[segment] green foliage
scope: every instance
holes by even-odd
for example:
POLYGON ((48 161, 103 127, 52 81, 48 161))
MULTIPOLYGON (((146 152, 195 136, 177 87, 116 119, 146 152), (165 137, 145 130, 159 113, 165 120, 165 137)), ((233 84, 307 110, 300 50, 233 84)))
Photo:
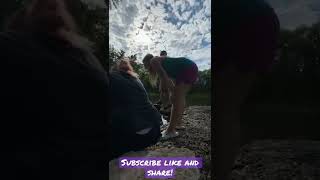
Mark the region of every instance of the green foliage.
POLYGON ((68 5, 71 12, 76 21, 81 33, 86 37, 93 42, 94 42, 94 46, 95 54, 98 58, 103 66, 107 70, 109 66, 108 62, 107 43, 106 35, 108 34, 107 23, 108 25, 107 13, 107 9, 102 8, 90 9, 89 10, 88 6, 80 1, 69 1, 68 5))
POLYGON ((278 51, 276 61, 273 66, 271 73, 261 77, 260 81, 257 83, 254 95, 251 97, 257 101, 269 101, 285 103, 303 103, 312 104, 320 102, 320 27, 320 23, 316 23, 310 27, 302 26, 291 31, 287 30, 281 30, 280 34, 278 51))
MULTIPOLYGON (((155 91, 157 90, 153 88, 150 83, 148 73, 144 67, 142 63, 137 62, 137 55, 135 54, 133 55, 129 55, 125 57, 128 57, 130 60, 130 62, 134 70, 139 76, 140 80, 141 80, 145 87, 148 91, 155 91)), ((116 64, 118 60, 125 56, 125 51, 116 49, 112 46, 110 46, 109 49, 109 61, 111 69, 112 69, 115 64, 116 64)))
MULTIPOLYGON (((142 63, 138 62, 137 59, 136 54, 127 56, 123 50, 116 50, 113 46, 109 46, 109 58, 111 67, 116 64, 117 61, 121 58, 125 56, 130 58, 131 62, 131 64, 134 70, 139 76, 139 77, 147 90, 147 91, 157 93, 158 91, 157 89, 151 86, 149 79, 149 75, 142 63)), ((198 81, 197 81, 192 89, 192 92, 210 92, 211 88, 211 69, 207 70, 201 71, 199 71, 199 76, 198 81)))
POLYGON ((111 46, 110 48, 109 46, 109 66, 111 70, 114 67, 118 60, 122 58, 123 57, 124 57, 125 52, 123 50, 119 51, 115 49, 115 48, 111 46))
POLYGON ((207 70, 199 71, 198 78, 198 80, 194 85, 192 89, 192 93, 194 91, 200 92, 198 91, 206 91, 206 92, 211 90, 211 82, 212 84, 211 77, 212 79, 211 74, 211 69, 209 69, 207 70))

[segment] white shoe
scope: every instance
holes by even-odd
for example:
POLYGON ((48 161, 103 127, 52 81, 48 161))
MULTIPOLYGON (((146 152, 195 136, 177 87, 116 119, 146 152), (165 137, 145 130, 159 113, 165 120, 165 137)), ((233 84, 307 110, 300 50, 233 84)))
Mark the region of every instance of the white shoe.
POLYGON ((176 126, 176 128, 174 129, 181 130, 185 130, 186 128, 186 127, 182 125, 180 126, 176 126))
POLYGON ((166 131, 168 130, 163 130, 165 131, 161 132, 162 136, 160 140, 168 140, 176 137, 179 136, 179 133, 176 131, 172 133, 173 132, 169 133, 166 131))

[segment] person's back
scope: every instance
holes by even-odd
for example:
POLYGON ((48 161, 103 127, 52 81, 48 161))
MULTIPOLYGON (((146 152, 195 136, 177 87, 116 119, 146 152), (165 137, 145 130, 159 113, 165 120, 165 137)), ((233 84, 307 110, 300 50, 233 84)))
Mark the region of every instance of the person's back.
POLYGON ((113 158, 126 152, 127 151, 136 149, 128 146, 132 146, 127 143, 133 143, 137 145, 137 149, 139 149, 139 146, 144 146, 143 143, 147 144, 146 145, 155 143, 160 135, 160 123, 162 119, 160 114, 157 110, 152 104, 149 99, 147 93, 139 79, 125 72, 118 71, 110 72, 110 96, 112 104, 111 109, 111 118, 112 122, 111 129, 112 133, 111 140, 111 146, 115 148, 113 148, 114 153, 113 158), (147 142, 133 142, 127 141, 134 136, 138 136, 138 132, 145 129, 148 129, 151 128, 152 134, 148 137, 152 138, 147 142), (123 150, 119 148, 118 143, 123 143, 123 150), (142 145, 138 145, 141 143, 142 145))
POLYGON ((123 106, 123 103, 129 105, 127 106, 132 107, 127 110, 129 111, 139 109, 149 108, 150 110, 150 101, 146 91, 145 90, 142 83, 141 82, 138 78, 133 77, 127 73, 118 71, 115 71, 110 73, 110 82, 114 85, 111 89, 113 96, 112 98, 114 99, 113 104, 114 107, 123 106), (132 94, 134 94, 137 96, 132 96, 132 94))
POLYGON ((190 66, 194 66, 195 64, 194 62, 186 58, 182 57, 172 58, 174 57, 165 57, 161 64, 162 64, 162 66, 169 76, 170 77, 174 79, 178 76, 178 74, 182 72, 184 70, 190 67, 190 66))
MULTIPOLYGON (((160 119, 161 121, 160 115, 157 110, 150 101, 141 81, 125 73, 121 72, 111 72, 110 75, 110 83, 111 85, 110 90, 112 105, 112 117, 122 120, 126 121, 128 123, 132 123, 132 125, 127 124, 125 126, 129 131, 134 132, 138 131, 147 126, 152 126, 155 124, 160 124, 160 119), (149 119, 151 115, 155 115, 156 118, 149 119), (145 117, 145 115, 149 115, 149 118, 145 117), (130 116, 130 114, 134 114, 134 116, 130 116), (126 119, 130 117, 130 120, 126 119), (124 118, 120 117, 123 115, 124 118)), ((118 121, 113 120, 115 124, 122 124, 118 121)))

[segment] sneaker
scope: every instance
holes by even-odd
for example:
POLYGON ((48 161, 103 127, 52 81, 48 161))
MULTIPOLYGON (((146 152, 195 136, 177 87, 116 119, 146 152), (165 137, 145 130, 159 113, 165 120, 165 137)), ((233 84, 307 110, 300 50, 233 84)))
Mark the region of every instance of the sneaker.
POLYGON ((164 140, 163 141, 171 139, 176 137, 180 135, 179 134, 176 130, 174 133, 168 133, 167 130, 165 130, 161 132, 162 135, 160 140, 164 140))
POLYGON ((166 121, 170 121, 170 116, 166 115, 163 115, 163 117, 166 121))

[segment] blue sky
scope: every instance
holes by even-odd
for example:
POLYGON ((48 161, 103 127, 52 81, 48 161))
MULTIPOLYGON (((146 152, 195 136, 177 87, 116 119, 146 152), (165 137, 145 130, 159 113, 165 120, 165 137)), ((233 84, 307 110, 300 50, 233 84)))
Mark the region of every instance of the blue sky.
POLYGON ((109 45, 113 46, 117 49, 122 49, 127 52, 127 55, 137 54, 139 62, 148 52, 158 56, 161 50, 166 50, 169 56, 176 57, 186 57, 196 62, 201 70, 210 68, 211 64, 211 0, 122 0, 117 9, 113 8, 109 12, 109 45))

